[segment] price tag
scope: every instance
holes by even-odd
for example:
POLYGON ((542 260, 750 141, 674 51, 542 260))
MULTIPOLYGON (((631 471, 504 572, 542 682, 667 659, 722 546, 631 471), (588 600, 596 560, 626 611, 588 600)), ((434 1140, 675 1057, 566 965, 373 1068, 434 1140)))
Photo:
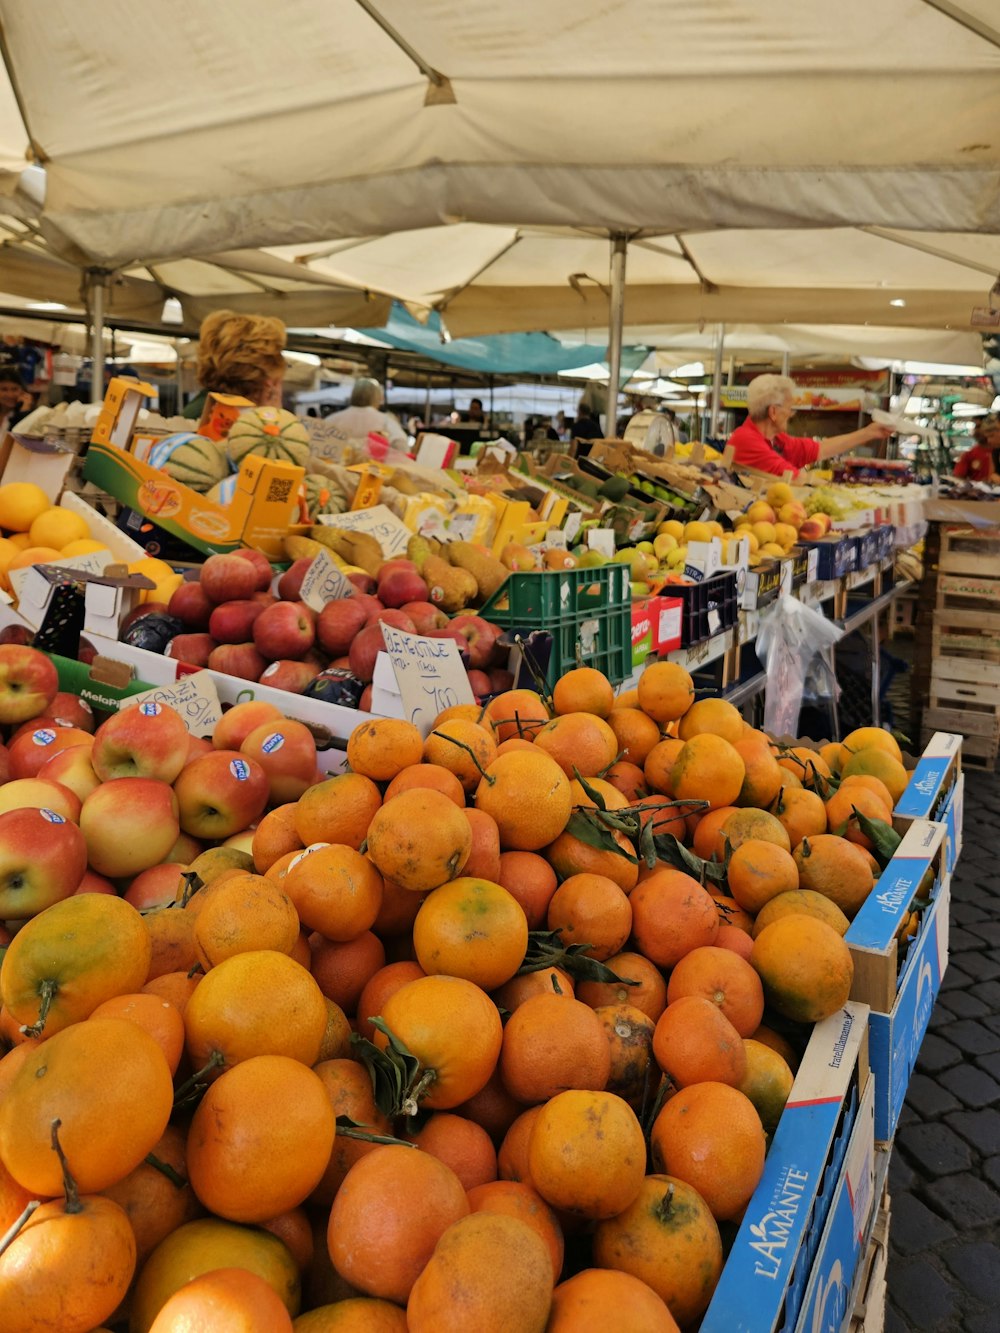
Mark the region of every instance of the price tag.
POLYGON ((358 485, 351 506, 352 512, 372 508, 376 503, 382 488, 382 477, 380 473, 366 467, 360 474, 358 485))
POLYGON ((131 697, 126 701, 129 706, 135 704, 152 712, 167 705, 180 715, 190 733, 196 736, 209 736, 222 716, 222 708, 213 678, 209 671, 198 671, 171 684, 157 687, 131 697))
POLYGON ((793 560, 782 560, 780 563, 780 577, 779 592, 781 596, 785 596, 790 595, 792 590, 793 560))
POLYGON ((387 653, 402 701, 403 713, 425 736, 429 733, 436 717, 446 708, 475 701, 457 644, 452 639, 437 639, 406 633, 383 623, 381 627, 387 653))
POLYGON ((707 614, 707 622, 709 629, 710 635, 714 635, 721 629, 721 618, 718 611, 713 608, 709 608, 707 614))
POLYGON ((379 543, 386 558, 404 555, 408 542, 413 534, 386 505, 376 505, 371 508, 348 513, 318 516, 320 523, 346 530, 364 532, 374 536, 379 543))
POLYGON ((597 528, 587 530, 587 542, 589 547, 598 551, 608 559, 613 559, 615 552, 615 538, 613 529, 604 529, 597 528))
POLYGON ((308 568, 301 584, 300 599, 315 612, 321 612, 328 602, 342 599, 355 593, 355 586, 341 571, 327 552, 322 550, 314 559, 308 568))
POLYGON ((807 554, 807 566, 806 581, 810 583, 816 581, 818 574, 818 568, 819 550, 815 547, 811 547, 807 554))
POLYGON ((563 529, 565 533, 567 542, 571 544, 577 536, 584 516, 579 511, 575 511, 568 514, 563 529))
MULTIPOLYGON (((114 561, 109 550, 102 550, 73 557, 69 557, 45 563, 47 568, 57 568, 99 575, 103 574, 106 567, 114 561)), ((9 577, 15 596, 20 600, 24 582, 32 573, 34 567, 31 566, 12 571, 9 577)))

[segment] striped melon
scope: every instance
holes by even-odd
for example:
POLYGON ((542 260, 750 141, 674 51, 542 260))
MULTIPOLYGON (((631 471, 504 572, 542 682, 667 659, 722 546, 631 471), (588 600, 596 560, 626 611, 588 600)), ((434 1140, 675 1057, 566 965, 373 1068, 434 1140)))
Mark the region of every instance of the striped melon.
POLYGON ((207 498, 217 504, 228 505, 232 501, 238 479, 237 474, 233 473, 224 478, 207 492, 207 498))
POLYGON ((280 408, 265 406, 245 411, 239 416, 230 429, 226 442, 230 458, 235 467, 239 467, 244 457, 251 453, 273 460, 304 466, 310 452, 310 439, 304 424, 292 413, 280 408))
POLYGON ((307 474, 303 480, 302 486, 309 519, 314 521, 318 515, 340 513, 347 509, 347 501, 335 482, 320 474, 307 474))
POLYGON ((163 471, 176 481, 202 493, 207 492, 229 473, 229 464, 224 450, 217 442, 197 434, 184 432, 166 437, 153 447, 149 456, 150 465, 163 471))

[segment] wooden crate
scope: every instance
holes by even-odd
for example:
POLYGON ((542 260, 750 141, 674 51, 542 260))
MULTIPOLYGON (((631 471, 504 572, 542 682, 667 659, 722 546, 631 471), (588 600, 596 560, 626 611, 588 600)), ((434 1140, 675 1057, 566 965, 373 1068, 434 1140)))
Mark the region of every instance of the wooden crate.
POLYGON ((959 708, 981 713, 997 714, 997 730, 1000 731, 1000 662, 971 657, 936 655, 932 658, 928 694, 930 707, 959 708))
POLYGON ((956 526, 942 525, 940 532, 940 552, 937 563, 940 573, 979 576, 995 580, 1000 578, 1000 528, 977 529, 966 526, 956 526))
MULTIPOLYGON (((1000 605, 1000 577, 989 577, 982 574, 960 573, 948 573, 939 570, 936 585, 936 610, 973 610, 977 608, 992 614, 1000 605)), ((1000 566, 991 561, 994 570, 1000 570, 1000 566)))
POLYGON ((943 731, 963 735, 962 752, 963 762, 970 766, 992 770, 995 766, 1000 745, 1000 726, 997 713, 977 712, 963 708, 946 708, 929 706, 924 708, 922 717, 921 744, 926 745, 935 731, 943 731))
POLYGON ((887 1288, 887 1272, 891 1210, 890 1199, 887 1190, 884 1194, 875 1222, 869 1246, 862 1264, 862 1275, 857 1298, 849 1327, 851 1333, 883 1333, 884 1328, 887 1288))
POLYGON ((930 627, 921 627, 918 633, 918 644, 929 647, 931 659, 942 657, 961 657, 1000 663, 1000 614, 970 610, 935 610, 930 627))

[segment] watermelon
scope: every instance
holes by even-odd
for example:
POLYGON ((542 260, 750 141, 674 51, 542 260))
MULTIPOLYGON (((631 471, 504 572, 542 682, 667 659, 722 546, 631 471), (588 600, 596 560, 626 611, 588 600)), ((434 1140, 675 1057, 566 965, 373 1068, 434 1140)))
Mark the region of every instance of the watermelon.
POLYGON ((150 465, 165 472, 174 480, 202 493, 207 492, 228 474, 229 466, 225 452, 217 442, 194 433, 183 432, 166 437, 153 446, 149 456, 150 465))
POLYGON ((310 452, 310 438, 304 424, 292 413, 280 408, 264 406, 242 412, 230 429, 226 442, 229 456, 234 466, 238 469, 244 457, 251 453, 273 460, 304 466, 310 452))

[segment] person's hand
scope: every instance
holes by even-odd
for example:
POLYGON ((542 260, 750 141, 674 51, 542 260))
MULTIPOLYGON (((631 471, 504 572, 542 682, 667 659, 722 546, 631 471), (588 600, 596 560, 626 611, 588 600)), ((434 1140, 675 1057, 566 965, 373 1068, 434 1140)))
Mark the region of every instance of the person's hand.
POLYGON ((895 432, 892 428, 872 422, 863 432, 867 441, 885 440, 891 437, 895 432))

